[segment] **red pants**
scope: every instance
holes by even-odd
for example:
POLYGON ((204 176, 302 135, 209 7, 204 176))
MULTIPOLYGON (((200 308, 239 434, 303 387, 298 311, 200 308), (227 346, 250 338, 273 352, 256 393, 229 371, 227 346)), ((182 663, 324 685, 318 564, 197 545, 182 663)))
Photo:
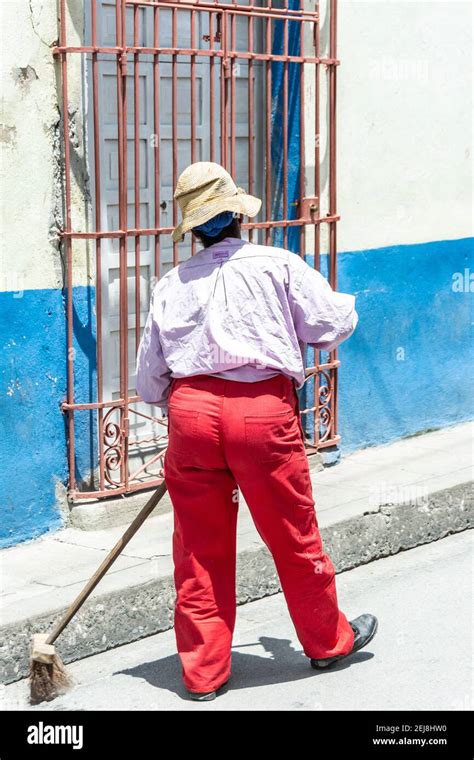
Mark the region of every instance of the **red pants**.
POLYGON ((164 463, 165 479, 174 508, 173 556, 176 591, 175 632, 186 688, 198 692, 213 691, 229 679, 231 668, 231 645, 236 613, 235 579, 238 485, 249 507, 258 532, 272 554, 291 617, 305 654, 315 659, 350 652, 355 637, 346 617, 338 608, 334 567, 323 547, 317 521, 295 387, 291 378, 280 375, 252 384, 203 375, 173 380, 169 401, 169 443, 164 463))

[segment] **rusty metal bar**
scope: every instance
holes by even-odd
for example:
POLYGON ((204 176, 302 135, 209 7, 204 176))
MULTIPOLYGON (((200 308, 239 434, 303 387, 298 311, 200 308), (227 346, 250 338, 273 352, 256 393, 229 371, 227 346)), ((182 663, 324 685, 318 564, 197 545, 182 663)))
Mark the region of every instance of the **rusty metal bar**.
MULTIPOLYGON (((134 193, 135 227, 140 229, 141 223, 140 184, 140 108, 139 93, 140 85, 139 54, 134 52, 134 169, 134 193)), ((140 234, 135 237, 135 350, 138 351, 140 340, 140 274, 141 270, 140 263, 140 234)), ((134 45, 138 44, 139 34, 139 5, 133 7, 134 13, 134 26, 133 30, 134 36, 134 45)))
POLYGON ((191 10, 195 9, 207 11, 225 8, 229 8, 232 12, 247 15, 252 12, 257 18, 260 14, 267 16, 272 15, 280 18, 286 15, 290 18, 302 18, 305 20, 313 20, 315 16, 315 12, 307 11, 303 9, 289 9, 287 2, 283 8, 278 8, 271 4, 259 6, 254 5, 248 6, 239 5, 233 0, 232 7, 222 2, 222 0, 214 2, 206 1, 193 2, 190 0, 126 0, 126 5, 138 5, 144 7, 150 7, 157 6, 174 8, 177 3, 180 9, 191 10))
POLYGON ((153 42, 156 49, 153 59, 153 114, 154 132, 153 136, 154 144, 154 209, 155 231, 152 233, 154 238, 154 264, 155 278, 159 280, 160 274, 161 250, 161 239, 159 231, 161 211, 160 194, 161 169, 160 158, 160 62, 158 49, 159 43, 160 25, 159 8, 155 7, 153 13, 153 42))
MULTIPOLYGON (((191 71, 190 90, 191 100, 191 161, 193 164, 196 160, 196 56, 193 52, 191 55, 190 67, 191 71)), ((192 9, 190 18, 191 30, 191 48, 196 49, 196 32, 195 28, 196 18, 196 11, 192 9)), ((191 237, 191 254, 194 255, 196 251, 196 241, 193 235, 191 237)))
MULTIPOLYGON (((101 231, 101 177, 99 129, 100 131, 98 57, 96 51, 92 55, 92 87, 93 109, 94 157, 95 201, 95 224, 97 231, 101 231)), ((99 236, 95 240, 96 262, 96 350, 97 374, 97 386, 98 402, 103 403, 103 378, 102 343, 103 339, 102 332, 103 327, 102 322, 102 241, 99 236)), ((99 407, 97 412, 98 422, 99 487, 102 491, 105 487, 104 466, 104 437, 103 410, 99 407)), ((95 0, 91 0, 91 38, 93 47, 97 45, 97 9, 95 0)))
POLYGON ((117 57, 117 102, 118 124, 118 154, 119 186, 118 190, 119 220, 120 228, 125 232, 119 239, 119 329, 120 395, 126 401, 121 410, 118 444, 120 475, 121 480, 128 488, 128 378, 128 300, 127 296, 128 284, 128 244, 127 230, 128 219, 127 155, 128 151, 127 138, 127 54, 124 49, 126 32, 125 25, 125 0, 116 0, 116 24, 117 46, 123 50, 117 57))
POLYGON ((215 134, 214 113, 215 91, 215 59, 216 55, 215 50, 215 41, 219 41, 220 37, 220 30, 221 16, 216 16, 216 22, 218 25, 216 32, 216 40, 214 34, 214 15, 211 11, 209 14, 209 40, 211 56, 209 59, 210 96, 210 123, 209 127, 210 143, 210 155, 209 160, 214 163, 215 159, 215 134))
MULTIPOLYGON (((299 64, 300 74, 300 194, 302 200, 306 194, 305 179, 306 175, 305 168, 305 100, 304 93, 305 79, 304 75, 305 71, 305 63, 299 64)), ((306 225, 302 224, 300 228, 299 235, 299 252, 304 251, 306 254, 306 225)), ((299 41, 300 53, 304 56, 304 25, 300 23, 299 34, 299 41)), ((303 5, 305 0, 300 0, 300 9, 303 5)))
MULTIPOLYGON (((314 175, 314 193, 319 206, 321 197, 320 136, 320 63, 315 63, 315 122, 314 175)), ((313 443, 317 448, 320 440, 320 418, 319 395, 319 375, 314 375, 314 393, 316 401, 313 416, 313 443)), ((321 237, 321 228, 319 222, 314 225, 314 266, 319 271, 321 267, 320 253, 321 237)), ((318 20, 314 22, 313 35, 313 40, 316 58, 319 58, 321 45, 320 34, 320 17, 318 12, 318 20)), ((318 349, 313 349, 313 363, 316 367, 321 366, 321 353, 318 349)), ((319 1, 316 6, 319 12, 319 1)))
MULTIPOLYGON (((61 406, 62 411, 76 410, 86 410, 109 409, 120 409, 125 407, 126 403, 125 399, 119 399, 121 398, 111 401, 80 403, 74 403, 70 404, 66 401, 61 406)), ((138 395, 128 397, 128 403, 134 403, 141 400, 138 395)), ((150 419, 156 419, 149 415, 145 415, 135 410, 129 410, 136 415, 143 416, 150 419)))
MULTIPOLYGON (((230 173, 235 178, 236 168, 235 156, 236 146, 236 80, 237 70, 235 64, 235 59, 231 57, 229 70, 230 80, 230 95, 231 93, 230 103, 230 173)), ((236 46, 236 24, 237 20, 235 15, 230 15, 231 50, 235 50, 236 46)))
MULTIPOLYGON (((288 61, 285 60, 283 64, 284 68, 283 75, 283 163, 283 218, 288 218, 288 101, 289 97, 288 84, 288 61)), ((288 20, 284 19, 284 55, 287 59, 288 53, 288 41, 289 31, 288 20)), ((284 228, 283 246, 286 248, 288 245, 288 227, 286 224, 284 228)))
MULTIPOLYGON (((160 459, 163 460, 164 455, 164 451, 161 451, 132 473, 131 472, 130 479, 135 480, 143 473, 160 459)), ((147 442, 155 442, 154 439, 151 439, 147 442)), ((146 441, 142 441, 143 443, 146 441)))
POLYGON ((223 11, 222 18, 222 42, 223 40, 220 76, 220 114, 221 136, 221 164, 228 169, 228 75, 228 13, 223 11))
POLYGON ((70 501, 78 501, 108 498, 137 492, 142 490, 155 488, 163 482, 163 478, 156 478, 152 479, 147 479, 146 482, 130 483, 127 487, 119 485, 102 490, 92 491, 79 491, 75 489, 70 489, 69 494, 70 501))
MULTIPOLYGON (((212 58, 213 57, 224 58, 222 51, 216 51, 187 48, 182 48, 177 46, 166 48, 125 46, 119 50, 115 47, 104 48, 96 47, 81 48, 57 46, 53 48, 54 55, 59 56, 64 53, 72 54, 77 53, 93 53, 115 55, 125 52, 131 55, 136 53, 154 55, 158 52, 163 55, 182 55, 212 58)), ((228 51, 228 59, 241 58, 245 60, 303 63, 317 63, 336 66, 341 64, 338 59, 309 57, 290 55, 286 57, 282 54, 253 53, 242 51, 228 51)), ((232 16, 232 11, 224 11, 227 15, 232 16)), ((288 19, 294 21, 296 19, 288 19)))
MULTIPOLYGON (((266 219, 267 223, 271 216, 271 118, 271 106, 272 94, 271 90, 272 84, 271 59, 270 60, 272 39, 271 31, 271 20, 266 17, 265 24, 265 32, 266 52, 269 57, 266 61, 266 99, 265 118, 266 122, 265 139, 265 199, 266 219)), ((271 242, 270 227, 266 227, 265 242, 269 246, 271 242)))
MULTIPOLYGON (((321 196, 321 168, 320 164, 321 160, 320 149, 320 131, 321 127, 320 122, 320 63, 316 61, 315 68, 315 145, 314 162, 315 166, 314 177, 314 194, 318 201, 318 207, 319 207, 321 196)), ((320 268, 320 224, 316 222, 314 230, 315 239, 314 256, 314 261, 315 267, 319 272, 320 268)), ((321 46, 320 37, 320 28, 319 3, 317 3, 318 13, 318 19, 314 23, 314 43, 316 58, 319 59, 321 46)))
MULTIPOLYGON (((178 142, 177 131, 178 127, 177 110, 177 52, 173 52, 172 55, 172 149, 173 169, 172 173, 173 183, 173 188, 176 187, 178 176, 178 142)), ((172 7, 172 40, 173 46, 176 50, 177 44, 177 7, 172 7)), ((178 254, 177 243, 173 241, 173 263, 175 266, 178 262, 178 254)), ((177 204, 173 202, 173 227, 177 225, 177 204)))
MULTIPOLYGON (((261 228, 271 228, 275 226, 299 226, 302 224, 329 223, 339 221, 340 215, 331 216, 317 217, 311 213, 311 216, 306 217, 301 216, 296 219, 271 220, 267 222, 243 224, 244 228, 250 227, 261 228)), ((112 231, 70 232, 61 234, 64 238, 81 239, 114 238, 121 238, 125 233, 122 229, 112 231)), ((129 228, 126 233, 129 237, 140 235, 168 234, 172 232, 173 227, 158 227, 137 229, 129 228)), ((308 200, 312 202, 314 199, 303 199, 303 201, 308 200)))
MULTIPOLYGON (((255 140, 254 127, 254 120, 255 116, 254 105, 254 60, 250 57, 248 65, 248 121, 249 125, 248 146, 248 182, 250 194, 255 194, 254 163, 255 140)), ((249 52, 252 54, 254 50, 254 14, 248 16, 248 22, 247 27, 249 52)), ((250 242, 254 242, 254 228, 252 227, 250 231, 249 238, 250 242)), ((254 6, 254 0, 250 0, 250 7, 254 6)))
MULTIPOLYGON (((195 110, 196 106, 196 55, 192 52, 190 65, 191 71, 191 151, 191 161, 193 164, 196 160, 196 114, 195 110)), ((196 50, 196 31, 195 27, 196 19, 196 12, 194 9, 191 13, 191 48, 196 50)))
MULTIPOLYGON (((337 91, 336 82, 337 68, 333 65, 328 65, 329 89, 329 164, 330 168, 329 179, 329 215, 336 215, 336 195, 337 191, 336 178, 336 97, 337 91)), ((331 222, 329 228, 330 283, 333 288, 337 289, 337 227, 335 222, 331 222)), ((337 0, 330 0, 330 30, 329 53, 332 58, 336 58, 337 40, 337 0)), ((338 434, 338 372, 335 368, 331 373, 333 406, 332 411, 332 431, 334 437, 338 434)), ((330 360, 333 362, 337 360, 338 353, 336 349, 330 353, 330 360)))

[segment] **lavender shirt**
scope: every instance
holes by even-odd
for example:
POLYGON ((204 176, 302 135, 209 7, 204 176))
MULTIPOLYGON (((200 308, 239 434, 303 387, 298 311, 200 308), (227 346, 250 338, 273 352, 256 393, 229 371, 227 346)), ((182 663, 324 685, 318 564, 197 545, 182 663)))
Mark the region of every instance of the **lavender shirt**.
POLYGON ((150 309, 138 351, 136 389, 144 401, 157 405, 166 413, 171 378, 203 374, 210 374, 231 380, 253 382, 271 377, 281 372, 295 379, 297 388, 302 387, 305 377, 305 343, 325 351, 331 350, 352 334, 358 321, 354 296, 333 291, 323 276, 311 267, 299 256, 285 249, 251 243, 237 238, 227 237, 222 241, 202 250, 174 268, 159 280, 152 293, 150 309))

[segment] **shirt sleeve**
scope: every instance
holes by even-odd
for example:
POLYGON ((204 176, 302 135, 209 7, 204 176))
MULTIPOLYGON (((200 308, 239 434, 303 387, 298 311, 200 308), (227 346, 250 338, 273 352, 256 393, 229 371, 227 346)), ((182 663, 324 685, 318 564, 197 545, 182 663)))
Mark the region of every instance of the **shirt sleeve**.
POLYGON ((352 335, 358 322, 358 317, 355 307, 355 296, 334 291, 324 277, 316 270, 298 257, 298 271, 289 290, 289 294, 296 334, 300 340, 319 350, 330 351, 352 335))
POLYGON ((152 295, 149 313, 147 319, 137 354, 136 369, 136 389, 143 401, 160 407, 163 414, 167 414, 168 407, 167 403, 171 381, 171 372, 165 360, 159 337, 159 327, 155 311, 155 290, 152 295))

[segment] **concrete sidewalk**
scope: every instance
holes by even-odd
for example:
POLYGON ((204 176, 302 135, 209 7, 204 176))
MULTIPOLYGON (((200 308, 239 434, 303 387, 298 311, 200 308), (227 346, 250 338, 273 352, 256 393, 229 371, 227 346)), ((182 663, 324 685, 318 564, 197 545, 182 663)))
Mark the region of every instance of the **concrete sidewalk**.
MULTIPOLYGON (((189 700, 184 689, 173 629, 69 664, 67 669, 74 685, 71 690, 51 702, 30 707, 28 684, 25 679, 0 688, 0 703, 4 710, 30 710, 30 723, 35 722, 34 713, 80 710, 161 711, 266 711, 270 710, 347 711, 473 710, 472 665, 467 654, 472 647, 472 606, 469 601, 472 591, 472 531, 464 531, 444 539, 366 564, 338 576, 337 589, 340 606, 350 620, 365 612, 375 613, 379 622, 378 632, 370 644, 328 671, 316 671, 311 668, 297 638, 282 593, 239 606, 232 648, 232 677, 214 702, 199 703, 189 700), (456 633, 453 637, 453 619, 456 623, 456 633)), ((465 757, 457 752, 449 741, 452 757, 465 757)), ((38 714, 36 718, 51 722, 38 714)))
MULTIPOLYGON (((318 520, 326 549, 339 572, 474 526, 471 482, 473 457, 472 424, 466 423, 378 447, 362 450, 345 458, 337 465, 312 474, 318 520)), ((125 525, 87 532, 70 528, 0 552, 1 585, 0 606, 0 682, 8 683, 24 676, 27 671, 29 642, 34 631, 47 632, 80 591, 124 531, 125 525)), ((172 514, 168 512, 150 517, 130 543, 78 614, 58 639, 58 650, 66 663, 170 628, 172 624, 174 595, 171 553, 172 514)), ((238 601, 242 603, 278 592, 279 586, 272 560, 254 528, 245 503, 241 496, 238 541, 238 601)))

